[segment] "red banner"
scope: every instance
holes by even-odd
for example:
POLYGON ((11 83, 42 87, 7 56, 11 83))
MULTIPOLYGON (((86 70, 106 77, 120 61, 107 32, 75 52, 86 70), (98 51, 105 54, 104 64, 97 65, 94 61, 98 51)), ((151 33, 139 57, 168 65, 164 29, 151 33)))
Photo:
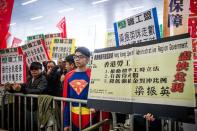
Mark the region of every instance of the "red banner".
POLYGON ((61 32, 61 37, 63 38, 67 38, 66 26, 66 22, 65 18, 66 17, 62 18, 61 22, 60 20, 59 22, 56 26, 58 27, 61 32))
POLYGON ((197 0, 190 0, 190 16, 196 16, 197 14, 197 0))
MULTIPOLYGON (((6 49, 7 47, 7 41, 10 36, 11 36, 10 32, 7 32, 7 33, 4 39, 3 38, 3 42, 2 42, 6 49)), ((4 48, 3 47, 3 49, 4 49, 4 48)))
POLYGON ((20 45, 22 41, 21 39, 14 37, 12 42, 12 46, 10 47, 16 47, 20 46, 20 45))
POLYGON ((194 66, 194 83, 197 84, 197 0, 190 0, 190 12, 188 22, 188 32, 189 32, 192 39, 193 52, 194 66))
POLYGON ((188 22, 188 30, 190 34, 193 39, 195 38, 196 40, 197 36, 197 0, 190 0, 190 12, 188 22))
POLYGON ((2 49, 7 48, 6 37, 7 34, 9 29, 11 17, 13 6, 14 0, 0 0, 0 49, 2 49))

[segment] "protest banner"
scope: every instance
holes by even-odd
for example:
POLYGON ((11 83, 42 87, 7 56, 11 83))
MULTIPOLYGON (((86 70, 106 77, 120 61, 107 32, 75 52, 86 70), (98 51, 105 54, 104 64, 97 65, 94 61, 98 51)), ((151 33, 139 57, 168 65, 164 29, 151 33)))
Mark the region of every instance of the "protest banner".
POLYGON ((50 54, 50 46, 52 43, 53 38, 61 38, 61 33, 56 33, 52 34, 46 34, 44 37, 45 44, 47 49, 48 54, 50 54))
POLYGON ((44 34, 39 34, 35 35, 27 36, 27 42, 28 42, 40 39, 44 39, 44 34))
POLYGON ((158 21, 156 8, 151 8, 153 9, 148 10, 125 19, 114 23, 114 29, 116 41, 116 46, 120 46, 129 44, 133 44, 148 41, 158 39, 160 39, 160 34, 158 21))
POLYGON ((145 114, 149 112, 155 114, 153 115, 179 119, 182 121, 188 121, 190 117, 194 114, 195 101, 195 97, 193 75, 193 61, 191 40, 188 35, 188 34, 161 39, 160 41, 152 41, 119 47, 120 48, 108 48, 95 51, 93 57, 91 78, 88 99, 88 106, 105 111, 116 112, 145 114))
POLYGON ((1 69, 1 84, 12 83, 25 83, 26 81, 26 64, 25 57, 22 55, 6 55, 8 56, 4 56, 0 57, 1 63, 0 65, 1 69))
POLYGON ((29 42, 21 47, 22 49, 23 54, 26 56, 27 64, 29 65, 33 62, 38 62, 43 63, 41 62, 48 61, 49 59, 49 58, 46 47, 44 43, 44 40, 42 39, 38 39, 40 40, 37 40, 29 42))
POLYGON ((54 60, 65 59, 65 57, 71 54, 72 53, 74 53, 75 49, 75 41, 74 39, 60 38, 54 38, 50 47, 50 58, 54 60))

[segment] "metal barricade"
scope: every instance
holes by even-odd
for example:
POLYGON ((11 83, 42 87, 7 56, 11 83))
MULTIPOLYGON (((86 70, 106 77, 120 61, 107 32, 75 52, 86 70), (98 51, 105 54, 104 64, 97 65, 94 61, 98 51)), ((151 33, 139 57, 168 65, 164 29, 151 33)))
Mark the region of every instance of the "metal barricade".
MULTIPOLYGON (((8 103, 6 106, 8 108, 6 109, 7 115, 5 119, 5 112, 4 105, 5 107, 4 101, 2 101, 1 108, 1 125, 0 129, 2 128, 4 129, 16 131, 23 131, 21 130, 28 131, 33 131, 34 127, 35 128, 33 123, 35 115, 35 114, 33 111, 33 100, 38 98, 39 95, 30 94, 12 93, 5 93, 3 97, 9 96, 13 96, 12 101, 13 101, 12 105, 8 103), (26 105, 30 105, 31 109, 30 113, 31 125, 29 129, 27 126, 27 115, 29 115, 26 107, 28 106, 26 105), (23 100, 23 106, 24 104, 23 110, 21 105, 22 103, 22 98, 23 100), (27 99, 29 98, 30 99, 30 103, 27 103, 27 99), (7 128, 5 127, 5 123, 7 123, 7 128), (16 117, 17 114, 17 119, 15 119, 16 117), (23 111, 24 111, 25 112, 20 112, 23 111)), ((54 109, 56 105, 55 103, 58 102, 60 103, 60 107, 61 113, 60 117, 61 119, 61 131, 63 131, 63 116, 64 102, 68 103, 70 106, 70 110, 72 107, 72 103, 79 103, 79 110, 80 108, 79 117, 79 129, 82 130, 82 122, 81 111, 82 105, 86 105, 87 104, 87 100, 83 100, 67 98, 57 97, 53 97, 53 109, 54 109)), ((70 131, 72 130, 72 114, 70 111, 70 131)), ((90 126, 92 126, 92 115, 91 110, 89 114, 90 120, 90 126)), ((57 131, 57 125, 55 122, 53 126, 53 131, 57 131)), ((39 128, 36 130, 40 130, 40 126, 37 127, 39 128)), ((39 126, 40 125, 39 121, 38 120, 38 124, 39 126)))
POLYGON ((104 124, 108 122, 110 122, 110 120, 108 119, 104 119, 106 120, 103 120, 87 128, 81 131, 94 131, 94 130, 99 128, 104 124))
MULTIPOLYGON (((1 128, 14 131, 28 131, 26 130, 31 131, 35 128, 33 122, 35 115, 33 111, 33 100, 38 98, 39 95, 28 94, 12 93, 14 94, 8 93, 2 95, 2 99, 0 108, 1 110, 1 121, 0 126, 1 124, 0 130, 1 128), (12 103, 6 102, 5 101, 8 96, 12 96, 12 103), (31 124, 30 129, 27 125, 27 120, 29 116, 30 115, 31 124), (27 113, 27 106, 30 105, 31 109, 30 114, 28 114, 27 113), (30 103, 28 103, 27 99, 30 99, 30 103), (24 107, 20 106, 23 102, 24 107)), ((60 130, 62 131, 64 130, 63 123, 63 116, 64 116, 63 112, 64 106, 64 102, 68 103, 70 106, 70 110, 71 112, 72 107, 72 103, 79 103, 79 129, 82 130, 82 116, 81 118, 82 110, 82 105, 86 105, 88 101, 84 100, 75 99, 58 97, 53 97, 53 101, 52 103, 53 109, 56 108, 56 102, 59 102, 61 112, 60 117, 61 121, 60 122, 60 130)), ((128 125, 122 125, 125 127, 117 127, 117 122, 116 113, 112 113, 111 130, 127 130, 134 131, 134 127, 135 123, 134 119, 135 115, 132 114, 128 115, 128 125)), ((161 130, 164 131, 182 131, 182 123, 180 122, 176 122, 171 120, 161 119, 161 130)), ((94 123, 94 125, 93 125, 91 109, 89 114, 90 121, 90 127, 89 127, 83 130, 87 131, 86 130, 90 131, 96 129, 94 128, 99 128, 99 130, 102 130, 101 126, 105 123, 110 121, 108 119, 102 120, 102 116, 100 112, 100 120, 98 123, 94 123)), ((72 113, 70 112, 70 131, 72 131, 72 113)), ((53 130, 53 131, 57 131, 58 130, 56 121, 55 123, 54 121, 53 130)), ((146 131, 149 131, 149 128, 150 122, 146 121, 146 131)), ((40 126, 39 126, 38 127, 37 131, 40 131, 40 126)), ((38 125, 40 125, 39 121, 37 121, 38 125)))
MULTIPOLYGON (((135 119, 135 114, 129 115, 128 114, 129 125, 127 125, 122 124, 122 126, 117 126, 121 124, 117 123, 116 113, 112 112, 112 123, 113 127, 112 127, 114 131, 139 131, 134 129, 135 122, 134 117, 135 119), (129 126, 129 129, 128 127, 129 126)), ((161 129, 157 131, 185 131, 183 130, 183 126, 182 122, 172 121, 174 120, 168 119, 164 118, 166 119, 160 119, 161 123, 161 129)), ((151 131, 150 128, 150 124, 151 122, 147 120, 145 122, 145 129, 142 131, 151 131)), ((141 117, 143 117, 142 115, 141 117)))

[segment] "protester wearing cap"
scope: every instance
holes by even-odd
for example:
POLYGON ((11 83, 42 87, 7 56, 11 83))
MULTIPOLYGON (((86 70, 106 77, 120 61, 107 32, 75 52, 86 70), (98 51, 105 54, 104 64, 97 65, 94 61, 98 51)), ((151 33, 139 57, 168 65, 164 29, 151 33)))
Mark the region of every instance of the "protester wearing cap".
POLYGON ((31 76, 30 80, 28 80, 28 83, 24 84, 20 85, 22 84, 17 84, 17 83, 12 86, 12 89, 16 91, 19 91, 23 93, 32 94, 39 94, 43 93, 43 92, 46 88, 47 87, 47 83, 46 79, 44 75, 42 75, 42 64, 38 62, 32 62, 30 66, 30 70, 31 76))
MULTIPOLYGON (((21 84, 16 83, 12 85, 12 91, 15 92, 19 92, 27 94, 40 94, 44 93, 44 92, 47 87, 47 82, 46 78, 42 73, 42 64, 38 62, 32 62, 30 66, 30 70, 31 76, 27 83, 21 84)), ((32 108, 33 106, 32 112, 33 110, 33 130, 35 130, 35 131, 39 128, 36 127, 38 126, 37 123, 37 99, 33 99, 32 108)), ((28 96, 27 99, 27 107, 26 105, 27 111, 27 128, 30 129, 31 125, 31 100, 28 96)))

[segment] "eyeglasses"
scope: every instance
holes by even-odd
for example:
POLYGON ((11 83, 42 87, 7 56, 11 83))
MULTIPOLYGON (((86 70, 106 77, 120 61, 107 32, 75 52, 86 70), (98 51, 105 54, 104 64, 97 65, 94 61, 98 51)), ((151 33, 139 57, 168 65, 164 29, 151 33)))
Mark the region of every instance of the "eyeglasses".
POLYGON ((86 56, 84 55, 75 55, 74 54, 73 59, 79 59, 86 58, 86 56))

